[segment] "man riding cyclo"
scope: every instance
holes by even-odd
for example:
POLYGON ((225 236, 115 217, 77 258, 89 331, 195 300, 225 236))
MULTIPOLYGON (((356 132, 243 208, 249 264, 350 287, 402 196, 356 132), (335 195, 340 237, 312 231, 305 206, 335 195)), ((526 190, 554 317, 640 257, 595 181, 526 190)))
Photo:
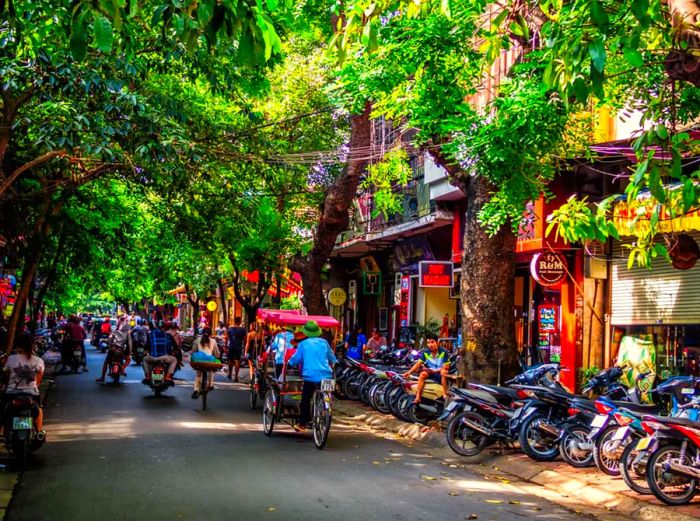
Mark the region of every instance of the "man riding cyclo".
POLYGON ((310 320, 302 327, 301 332, 307 338, 299 342, 296 352, 289 361, 289 365, 296 366, 301 365, 301 373, 303 380, 299 422, 294 427, 297 432, 304 432, 311 418, 310 410, 311 402, 314 393, 320 386, 322 380, 333 377, 332 365, 337 361, 327 341, 321 337, 322 331, 316 321, 310 320))
POLYGON ((102 368, 101 376, 95 380, 98 383, 104 383, 106 375, 109 365, 116 361, 120 366, 121 375, 126 377, 126 369, 129 365, 131 360, 130 354, 132 346, 132 341, 128 317, 123 316, 119 319, 116 330, 111 333, 108 339, 109 349, 102 368))
POLYGON ((413 373, 422 368, 419 377, 414 404, 420 403, 426 380, 429 380, 442 385, 442 389, 443 399, 447 398, 448 394, 447 375, 448 377, 450 363, 449 359, 451 355, 444 349, 439 347, 437 336, 429 332, 425 337, 427 342, 427 349, 422 352, 420 359, 403 375, 404 379, 408 377, 413 373))

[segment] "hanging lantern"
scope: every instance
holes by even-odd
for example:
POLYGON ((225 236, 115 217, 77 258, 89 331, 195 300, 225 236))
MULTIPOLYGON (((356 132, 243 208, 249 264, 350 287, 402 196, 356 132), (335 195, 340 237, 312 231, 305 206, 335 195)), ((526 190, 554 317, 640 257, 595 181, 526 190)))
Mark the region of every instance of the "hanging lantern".
POLYGON ((700 255, 700 249, 696 241, 689 234, 677 234, 674 240, 669 241, 670 245, 668 252, 672 262, 673 267, 680 270, 687 270, 694 267, 700 255))

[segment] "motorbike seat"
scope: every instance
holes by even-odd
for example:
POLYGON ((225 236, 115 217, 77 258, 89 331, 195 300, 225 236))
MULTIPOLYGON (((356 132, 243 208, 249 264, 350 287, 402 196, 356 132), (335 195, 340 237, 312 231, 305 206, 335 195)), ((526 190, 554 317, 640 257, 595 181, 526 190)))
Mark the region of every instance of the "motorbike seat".
POLYGON ((519 398, 516 390, 506 387, 502 387, 494 385, 484 384, 470 384, 471 388, 481 389, 493 393, 502 399, 515 400, 519 398))
POLYGON ((454 389, 454 391, 466 398, 473 398, 495 404, 499 403, 492 393, 483 390, 475 389, 454 389))
POLYGON ((655 419, 661 423, 673 424, 685 426, 697 429, 700 429, 700 422, 694 421, 690 419, 686 418, 668 417, 655 417, 655 419))
POLYGON ((659 414, 660 410, 659 406, 652 404, 640 404, 631 402, 617 401, 611 402, 616 405, 618 408, 623 409, 635 415, 640 415, 645 414, 650 415, 654 415, 659 414))

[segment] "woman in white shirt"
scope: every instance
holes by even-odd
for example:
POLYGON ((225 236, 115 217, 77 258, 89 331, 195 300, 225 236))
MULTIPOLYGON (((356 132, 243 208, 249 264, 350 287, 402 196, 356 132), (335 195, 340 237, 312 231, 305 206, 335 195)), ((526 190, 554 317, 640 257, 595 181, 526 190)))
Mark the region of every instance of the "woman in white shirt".
POLYGON ((34 342, 32 336, 26 333, 20 336, 16 343, 16 353, 9 356, 6 362, 4 370, 8 373, 8 382, 5 392, 3 413, 11 395, 24 394, 33 396, 36 404, 34 411, 34 417, 36 430, 43 433, 43 413, 40 403, 39 386, 44 376, 44 361, 39 357, 34 355, 34 342))
MULTIPOLYGON (((210 336, 211 332, 210 328, 203 328, 201 337, 195 341, 192 351, 194 353, 200 351, 218 358, 220 356, 216 340, 210 336)), ((201 381, 205 372, 207 373, 209 389, 213 388, 213 372, 209 371, 197 371, 195 379, 193 392, 191 396, 193 400, 198 398, 201 381)))

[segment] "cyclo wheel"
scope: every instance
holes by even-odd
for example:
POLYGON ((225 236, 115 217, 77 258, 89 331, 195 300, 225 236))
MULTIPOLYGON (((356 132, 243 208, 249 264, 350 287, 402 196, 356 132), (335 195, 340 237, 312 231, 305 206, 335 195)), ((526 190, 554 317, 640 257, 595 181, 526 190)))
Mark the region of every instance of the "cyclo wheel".
POLYGON ((249 405, 250 403, 250 408, 254 410, 256 408, 258 395, 258 390, 256 389, 257 379, 257 374, 254 374, 250 384, 249 394, 250 396, 249 405))
POLYGON ((331 425, 332 415, 330 405, 331 404, 325 400, 330 400, 330 397, 327 398, 324 393, 316 391, 314 395, 313 404, 313 434, 315 446, 319 449, 322 449, 326 444, 331 425))
POLYGON ((276 402, 274 389, 270 388, 266 393, 263 408, 262 418, 263 422, 263 430, 266 435, 271 437, 273 430, 276 419, 275 402, 276 402))

